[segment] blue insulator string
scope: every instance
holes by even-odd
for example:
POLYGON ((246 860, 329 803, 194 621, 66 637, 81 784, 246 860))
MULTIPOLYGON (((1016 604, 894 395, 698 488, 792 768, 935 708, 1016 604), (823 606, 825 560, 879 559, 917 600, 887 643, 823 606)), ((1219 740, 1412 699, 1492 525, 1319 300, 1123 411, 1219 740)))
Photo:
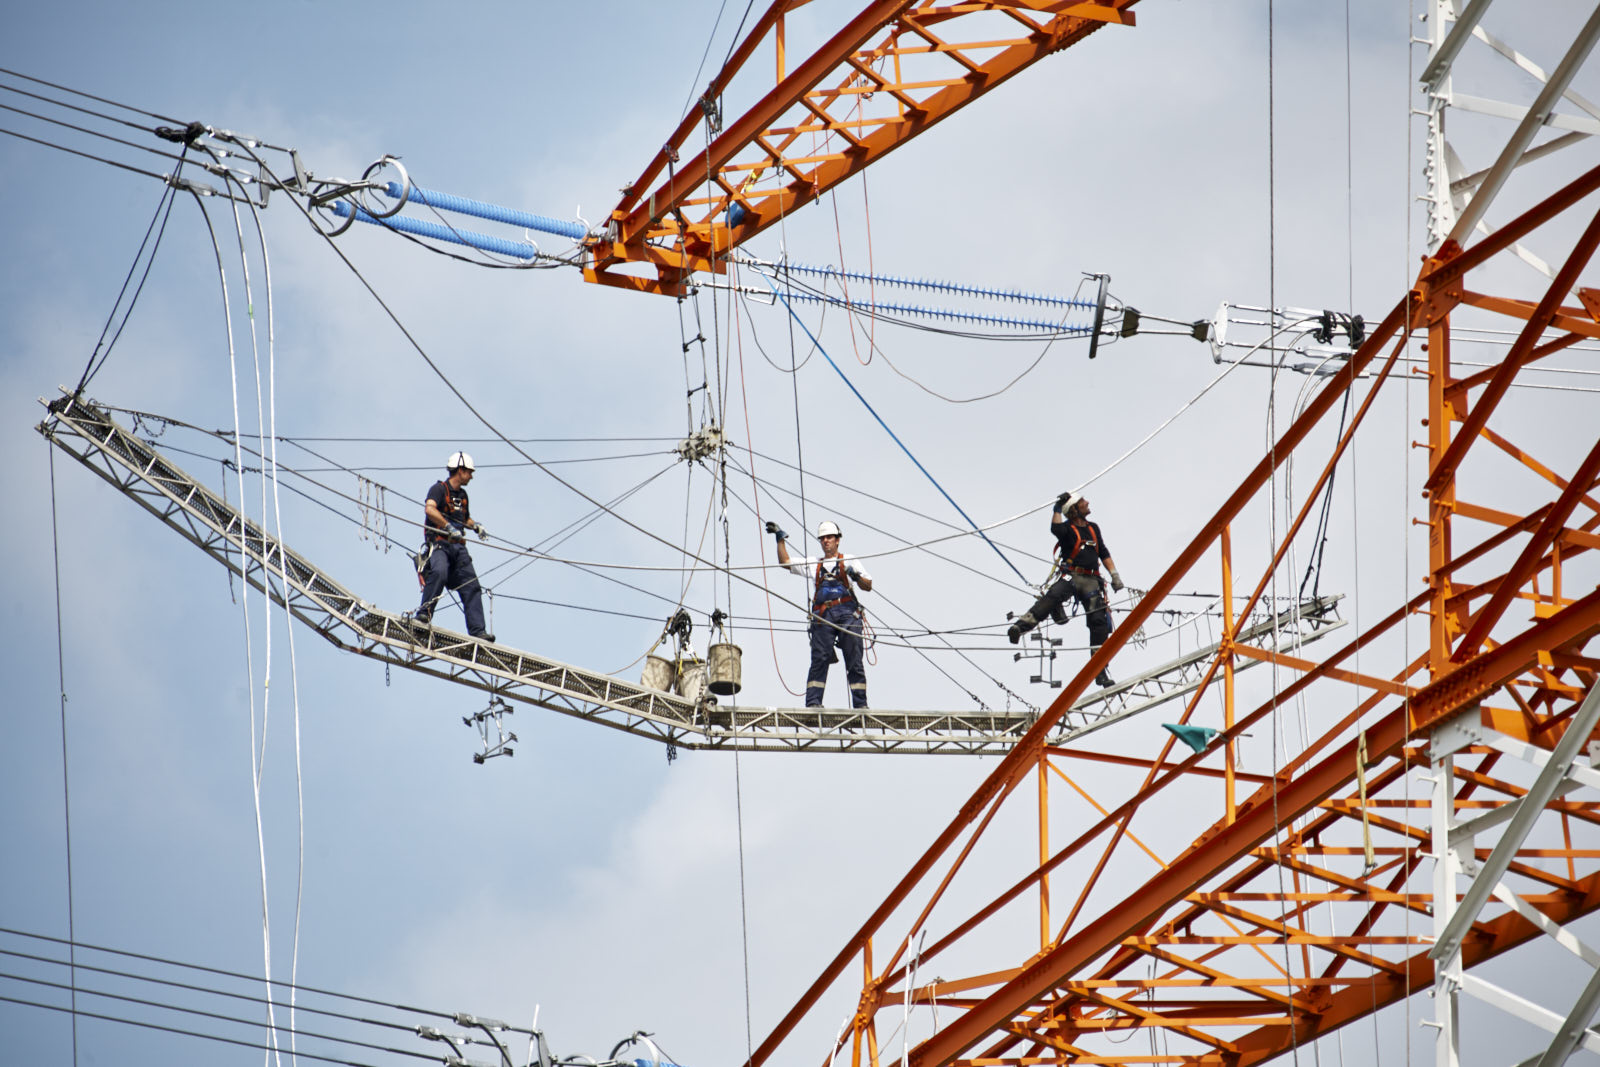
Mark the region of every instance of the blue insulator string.
POLYGON ((908 315, 1042 332, 1058 336, 1088 336, 1092 331, 1091 324, 1069 325, 1059 321, 1027 319, 948 309, 891 303, 860 303, 832 296, 801 291, 791 291, 789 295, 793 299, 828 304, 867 314, 887 314, 908 315))
POLYGON ((349 218, 353 209, 357 220, 414 235, 463 245, 524 260, 533 260, 539 256, 539 249, 531 243, 514 241, 407 217, 395 216, 379 219, 360 208, 354 208, 342 199, 331 206, 334 212, 342 218, 349 218))
POLYGON ((964 510, 954 500, 911 452, 854 385, 811 331, 770 277, 761 274, 777 300, 782 302, 792 318, 845 384, 913 463, 972 528, 1000 557, 1025 585, 1031 587, 1032 584, 964 510))
POLYGON ((1010 288, 1006 289, 886 275, 865 274, 840 270, 832 266, 819 267, 785 261, 770 265, 773 269, 828 278, 834 278, 871 284, 953 293, 961 295, 1061 307, 1093 309, 1095 302, 1052 296, 1010 288))
MULTIPOLYGON (((579 240, 588 235, 585 228, 580 222, 563 220, 504 207, 464 197, 423 188, 413 184, 410 189, 409 200, 433 207, 579 240)), ((401 199, 403 191, 400 183, 390 181, 383 188, 392 199, 401 199)))

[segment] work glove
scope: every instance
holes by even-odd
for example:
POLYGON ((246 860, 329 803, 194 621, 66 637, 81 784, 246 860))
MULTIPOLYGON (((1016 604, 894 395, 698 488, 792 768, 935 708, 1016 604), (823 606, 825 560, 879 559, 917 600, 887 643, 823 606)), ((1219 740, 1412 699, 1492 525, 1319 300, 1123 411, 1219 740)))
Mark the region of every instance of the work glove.
POLYGON ((860 572, 852 565, 847 564, 845 570, 846 575, 854 581, 860 581, 860 572))
POLYGON ((1067 502, 1070 496, 1070 492, 1062 492, 1056 499, 1054 509, 1058 513, 1063 512, 1067 502))
POLYGON ((1115 570, 1110 571, 1112 590, 1118 592, 1122 591, 1125 587, 1123 581, 1120 577, 1119 573, 1115 570))
POLYGON ((765 526, 766 532, 775 536, 776 540, 781 541, 786 541, 788 534, 773 521, 766 521, 765 526))
POLYGON ((448 530, 446 536, 447 540, 453 543, 465 543, 465 531, 459 526, 452 525, 448 530))
POLYGON ((485 528, 481 522, 474 522, 474 528, 481 541, 486 540, 487 538, 487 533, 485 528))

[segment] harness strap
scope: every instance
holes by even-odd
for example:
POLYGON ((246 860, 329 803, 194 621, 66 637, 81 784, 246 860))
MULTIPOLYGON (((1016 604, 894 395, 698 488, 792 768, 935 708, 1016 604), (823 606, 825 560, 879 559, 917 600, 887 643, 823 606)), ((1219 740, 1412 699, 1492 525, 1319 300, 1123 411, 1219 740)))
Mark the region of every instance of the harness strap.
POLYGON ((818 560, 815 579, 813 613, 819 615, 827 609, 842 603, 860 603, 854 594, 854 587, 843 565, 843 560, 841 556, 835 570, 838 579, 848 592, 846 596, 820 603, 816 603, 816 597, 820 592, 823 582, 823 566, 825 558, 818 560))

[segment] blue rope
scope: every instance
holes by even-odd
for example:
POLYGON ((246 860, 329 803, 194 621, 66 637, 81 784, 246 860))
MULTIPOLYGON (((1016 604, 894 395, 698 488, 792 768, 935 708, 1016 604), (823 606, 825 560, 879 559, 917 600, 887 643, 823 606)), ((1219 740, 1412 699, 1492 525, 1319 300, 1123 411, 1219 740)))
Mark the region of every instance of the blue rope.
MULTIPOLYGON (((588 233, 582 224, 517 210, 447 193, 435 191, 412 185, 409 199, 428 206, 567 237, 577 241, 583 239, 588 233)), ((383 190, 393 199, 400 199, 403 191, 398 182, 387 182, 383 190)))
POLYGON ((770 277, 762 274, 775 298, 783 302, 786 309, 813 344, 848 387, 913 463, 972 528, 991 547, 1026 586, 1031 585, 1028 580, 999 548, 953 499, 912 453, 853 384, 800 317, 770 277))
POLYGON ((535 259, 539 254, 537 247, 528 242, 515 242, 467 230, 455 229, 436 223, 399 216, 377 219, 362 208, 353 208, 346 201, 340 200, 332 205, 334 212, 342 218, 347 218, 354 209, 356 220, 415 235, 472 247, 525 260, 535 259))

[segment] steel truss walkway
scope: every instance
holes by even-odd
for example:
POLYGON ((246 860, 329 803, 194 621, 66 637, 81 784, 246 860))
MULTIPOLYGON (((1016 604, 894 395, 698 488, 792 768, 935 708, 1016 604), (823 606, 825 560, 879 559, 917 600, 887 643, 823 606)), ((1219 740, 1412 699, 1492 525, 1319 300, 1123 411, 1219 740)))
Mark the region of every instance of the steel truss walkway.
MULTIPOLYGON (((726 707, 710 702, 697 703, 654 689, 436 627, 421 628, 403 615, 384 611, 361 599, 121 426, 93 401, 67 396, 46 405, 50 414, 37 428, 48 439, 340 649, 682 748, 757 751, 863 752, 918 754, 1004 754, 1036 722, 1032 710, 951 712, 726 707)), ((1058 744, 1188 693, 1197 686, 1214 645, 1077 701, 1053 739, 1058 744)), ((1238 634, 1238 641, 1263 640, 1277 652, 1311 641, 1344 625, 1336 615, 1337 596, 1307 602, 1238 634)))

